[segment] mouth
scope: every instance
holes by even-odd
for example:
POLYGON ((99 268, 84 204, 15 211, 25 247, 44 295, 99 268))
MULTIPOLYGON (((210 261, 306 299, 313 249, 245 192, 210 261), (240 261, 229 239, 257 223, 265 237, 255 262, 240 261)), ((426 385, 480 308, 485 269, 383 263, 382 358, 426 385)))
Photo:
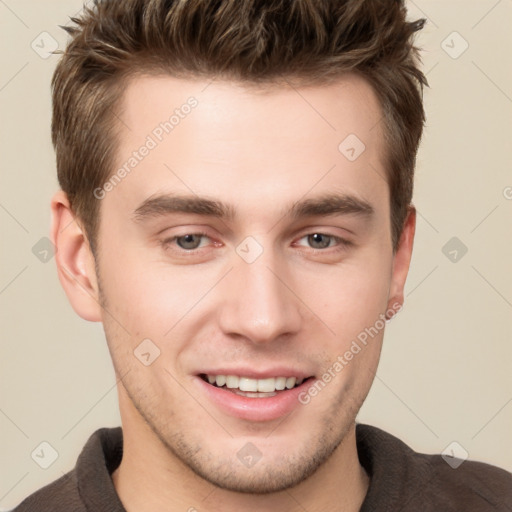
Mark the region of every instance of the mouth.
POLYGON ((275 420, 286 416, 297 409, 303 414, 307 412, 300 400, 301 395, 316 379, 306 373, 295 369, 282 367, 257 371, 247 366, 238 370, 232 369, 203 369, 201 373, 196 373, 193 381, 199 393, 203 395, 205 400, 221 412, 229 416, 252 422, 263 422, 275 420))
POLYGON ((199 374, 200 378, 205 382, 213 387, 225 390, 242 397, 249 398, 268 398, 276 396, 281 393, 301 386, 304 382, 314 378, 312 377, 303 378, 292 376, 280 376, 257 379, 245 376, 229 375, 199 374))

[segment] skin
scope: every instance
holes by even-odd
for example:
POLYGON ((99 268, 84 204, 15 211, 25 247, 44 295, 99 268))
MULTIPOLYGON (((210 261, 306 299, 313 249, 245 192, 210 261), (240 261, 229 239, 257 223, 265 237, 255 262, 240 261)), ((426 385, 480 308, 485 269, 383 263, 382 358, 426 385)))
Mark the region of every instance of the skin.
POLYGON ((359 510, 370 480, 358 462, 354 420, 371 386, 378 364, 384 329, 306 405, 299 405, 284 417, 268 421, 246 420, 226 413, 210 400, 197 381, 197 373, 206 368, 250 367, 260 371, 279 365, 319 378, 367 327, 371 327, 390 306, 401 303, 413 245, 415 214, 412 206, 396 251, 392 249, 388 187, 383 163, 384 147, 380 107, 372 88, 361 78, 349 74, 333 84, 303 88, 282 85, 258 91, 224 81, 187 81, 166 76, 139 77, 128 84, 122 102, 117 165, 121 166, 160 122, 193 95, 199 104, 102 200, 96 259, 63 191, 52 199, 54 241, 60 280, 76 312, 88 321, 102 321, 116 373, 124 440, 124 459, 111 478, 127 511, 173 510, 230 511, 359 510), (229 204, 235 215, 230 219, 182 212, 137 217, 134 213, 145 200, 164 194, 184 194, 205 197, 229 204), (310 215, 296 219, 285 214, 294 202, 333 193, 353 196, 371 205, 374 214, 310 215), (349 134, 356 134, 367 149, 352 163, 337 148, 349 134), (235 250, 248 235, 256 239, 264 251, 253 263, 246 263, 235 250), (142 365, 133 351, 147 337, 160 349, 160 356, 149 366, 142 365), (241 464, 236 453, 249 442, 258 448, 262 458, 250 469, 241 464), (173 237, 206 232, 194 253, 180 247, 173 237), (308 235, 322 233, 329 246, 320 249, 308 235), (351 245, 338 244, 345 238, 351 245))

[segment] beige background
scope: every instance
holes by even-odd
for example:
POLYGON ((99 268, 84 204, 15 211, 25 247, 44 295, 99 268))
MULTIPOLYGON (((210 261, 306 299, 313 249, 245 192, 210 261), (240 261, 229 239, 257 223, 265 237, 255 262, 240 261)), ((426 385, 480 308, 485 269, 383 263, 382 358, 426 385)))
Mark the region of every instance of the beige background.
MULTIPOLYGON (((380 369, 359 419, 392 432, 419 451, 440 453, 455 440, 475 459, 489 462, 512 470, 512 240, 512 174, 511 170, 512 68, 510 64, 512 0, 417 0, 409 3, 411 17, 427 16, 431 20, 418 41, 425 49, 423 58, 431 89, 426 91, 427 127, 418 162, 415 200, 419 213, 417 236, 404 311, 388 326, 380 369), (452 237, 457 237, 469 250, 454 263, 441 250, 452 237)), ((97 427, 119 425, 115 380, 101 326, 83 321, 70 308, 58 282, 53 258, 44 264, 31 252, 34 245, 49 232, 49 199, 57 187, 50 135, 50 81, 57 57, 42 58, 32 47, 42 54, 54 38, 62 49, 66 38, 61 28, 81 8, 80 0, 46 2, 5 0, 0 2, 2 44, 0 89, 1 127, 1 170, 0 209, 1 236, 0 301, 2 326, 0 418, 0 510, 10 509, 29 493, 71 469, 85 441, 97 427), (41 469, 30 456, 43 440, 49 443, 60 455, 48 469, 41 469)))

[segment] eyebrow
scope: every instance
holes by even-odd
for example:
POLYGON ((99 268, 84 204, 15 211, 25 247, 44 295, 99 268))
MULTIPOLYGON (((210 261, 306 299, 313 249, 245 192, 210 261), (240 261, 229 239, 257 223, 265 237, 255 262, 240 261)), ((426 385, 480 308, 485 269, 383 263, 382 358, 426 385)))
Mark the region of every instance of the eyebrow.
POLYGON ((353 195, 345 194, 328 194, 322 196, 295 202, 290 209, 289 214, 292 218, 297 219, 314 216, 326 216, 339 214, 342 215, 354 214, 365 217, 371 217, 374 213, 374 209, 370 203, 353 195))
POLYGON ((232 220, 235 216, 234 209, 220 201, 193 195, 177 195, 167 194, 148 198, 133 212, 136 220, 140 221, 150 217, 156 217, 174 213, 187 213, 214 217, 228 220, 232 220))
MULTIPOLYGON (((148 218, 162 216, 174 213, 186 213, 213 217, 229 221, 234 219, 236 215, 234 207, 217 200, 195 195, 180 195, 166 194, 147 198, 134 212, 135 221, 142 221, 148 218)), ((369 202, 353 195, 347 194, 326 194, 318 197, 297 201, 282 212, 282 217, 289 217, 296 220, 306 217, 340 215, 346 215, 353 214, 365 217, 371 217, 374 213, 374 209, 369 202)))

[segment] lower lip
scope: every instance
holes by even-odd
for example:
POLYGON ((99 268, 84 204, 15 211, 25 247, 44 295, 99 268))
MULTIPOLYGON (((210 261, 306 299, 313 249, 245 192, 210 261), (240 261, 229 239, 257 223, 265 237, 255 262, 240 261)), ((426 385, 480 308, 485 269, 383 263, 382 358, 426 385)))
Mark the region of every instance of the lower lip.
POLYGON ((211 385, 198 376, 195 380, 209 399, 223 411, 229 415, 245 420, 256 422, 257 421, 271 421, 282 417, 288 414, 301 405, 298 398, 300 393, 306 389, 311 383, 311 379, 307 379, 301 385, 291 389, 280 391, 274 396, 262 398, 250 398, 238 395, 228 390, 211 385))

